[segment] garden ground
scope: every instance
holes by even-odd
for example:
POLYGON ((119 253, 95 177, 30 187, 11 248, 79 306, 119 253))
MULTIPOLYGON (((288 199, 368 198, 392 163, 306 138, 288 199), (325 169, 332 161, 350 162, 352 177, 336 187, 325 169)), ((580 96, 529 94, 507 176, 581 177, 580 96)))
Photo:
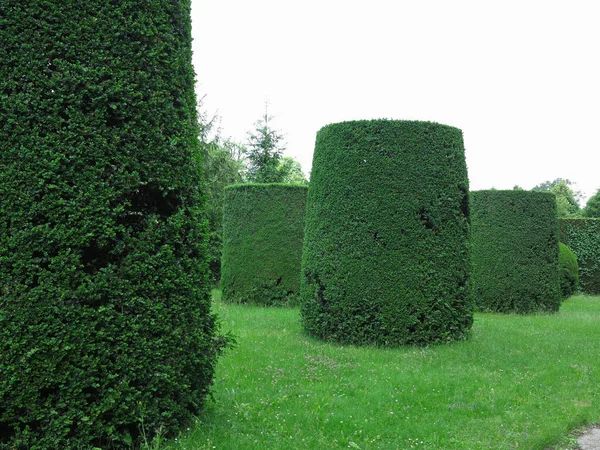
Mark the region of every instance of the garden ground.
POLYGON ((586 429, 584 433, 577 438, 578 445, 581 447, 581 450, 600 450, 600 426, 596 425, 586 429))
POLYGON ((377 348, 360 348, 320 342, 305 336, 298 321, 298 310, 289 308, 264 308, 222 304, 216 291, 215 310, 222 319, 224 331, 234 331, 239 345, 223 356, 218 366, 213 400, 192 428, 174 440, 162 443, 160 448, 196 450, 211 449, 236 450, 319 449, 323 448, 465 450, 490 449, 590 449, 589 444, 573 432, 585 426, 600 422, 600 370, 596 362, 599 353, 600 297, 575 296, 565 301, 557 314, 528 316, 489 314, 476 314, 471 338, 467 341, 429 347, 377 348))

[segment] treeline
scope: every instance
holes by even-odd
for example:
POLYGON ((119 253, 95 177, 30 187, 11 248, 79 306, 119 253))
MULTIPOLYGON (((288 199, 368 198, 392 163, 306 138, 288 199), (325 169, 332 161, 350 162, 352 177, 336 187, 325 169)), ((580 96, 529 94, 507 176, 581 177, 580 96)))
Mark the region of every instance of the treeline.
MULTIPOLYGON (((556 198, 557 214, 559 218, 596 218, 600 217, 600 189, 591 197, 588 200, 583 208, 580 205, 583 195, 580 191, 574 189, 575 183, 568 179, 558 178, 552 181, 546 181, 537 185, 532 189, 533 191, 550 192, 554 194, 556 198)), ((513 190, 522 190, 520 186, 515 186, 513 190)))

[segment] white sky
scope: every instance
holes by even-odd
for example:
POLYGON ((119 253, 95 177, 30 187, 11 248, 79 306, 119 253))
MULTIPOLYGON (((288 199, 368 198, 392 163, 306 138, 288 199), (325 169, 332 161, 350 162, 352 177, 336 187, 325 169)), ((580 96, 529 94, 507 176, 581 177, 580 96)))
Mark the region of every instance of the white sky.
POLYGON ((293 0, 192 0, 192 20, 198 96, 205 96, 204 109, 221 117, 222 135, 244 143, 268 100, 274 127, 285 135, 288 155, 297 159, 307 173, 310 169, 316 133, 324 125, 345 120, 386 118, 433 121, 457 127, 463 130, 471 189, 510 189, 516 184, 528 190, 541 182, 561 177, 571 179, 587 198, 600 187, 600 3, 596 0, 293 0))

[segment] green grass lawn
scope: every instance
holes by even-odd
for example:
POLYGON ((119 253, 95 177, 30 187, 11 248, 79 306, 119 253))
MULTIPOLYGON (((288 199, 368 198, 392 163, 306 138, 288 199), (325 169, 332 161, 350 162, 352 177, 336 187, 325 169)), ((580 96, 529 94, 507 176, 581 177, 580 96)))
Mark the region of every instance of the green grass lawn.
POLYGON ((470 341, 424 348, 408 347, 393 349, 349 347, 319 342, 305 336, 300 326, 298 310, 223 305, 216 290, 215 309, 223 321, 224 331, 232 330, 239 344, 222 357, 217 370, 214 397, 196 424, 178 438, 156 446, 162 449, 215 449, 228 450, 265 449, 332 449, 343 448, 366 449, 520 449, 573 448, 569 433, 579 425, 600 421, 600 297, 576 296, 564 302, 558 314, 529 316, 476 314, 470 341))

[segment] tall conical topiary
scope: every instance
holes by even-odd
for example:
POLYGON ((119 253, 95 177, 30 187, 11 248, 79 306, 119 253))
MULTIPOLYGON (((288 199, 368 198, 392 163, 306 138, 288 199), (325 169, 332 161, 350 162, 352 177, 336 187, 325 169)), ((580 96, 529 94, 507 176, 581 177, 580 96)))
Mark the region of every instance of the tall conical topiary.
POLYGON ((473 282, 477 309, 483 311, 525 314, 539 312, 557 312, 561 302, 559 286, 558 258, 559 254, 558 226, 556 214, 556 202, 554 193, 517 190, 485 190, 471 192, 473 282))
POLYGON ((374 120, 337 123, 322 128, 317 135, 307 202, 302 268, 301 297, 301 312, 304 328, 312 336, 344 343, 387 345, 416 344, 422 345, 466 338, 472 325, 473 311, 470 284, 468 181, 461 130, 430 122, 374 120))
POLYGON ((225 190, 223 209, 223 237, 222 276, 221 280, 224 302, 247 303, 269 306, 297 306, 300 287, 300 269, 302 252, 307 186, 287 184, 271 183, 267 184, 241 184, 229 186, 225 190))
POLYGON ((220 345, 210 307, 206 257, 206 231, 202 216, 201 174, 198 165, 197 119, 191 51, 190 0, 120 2, 101 0, 78 1, 6 0, 0 3, 0 279, 0 449, 118 448, 139 441, 142 430, 150 440, 155 432, 174 432, 201 409, 211 383, 220 345))

